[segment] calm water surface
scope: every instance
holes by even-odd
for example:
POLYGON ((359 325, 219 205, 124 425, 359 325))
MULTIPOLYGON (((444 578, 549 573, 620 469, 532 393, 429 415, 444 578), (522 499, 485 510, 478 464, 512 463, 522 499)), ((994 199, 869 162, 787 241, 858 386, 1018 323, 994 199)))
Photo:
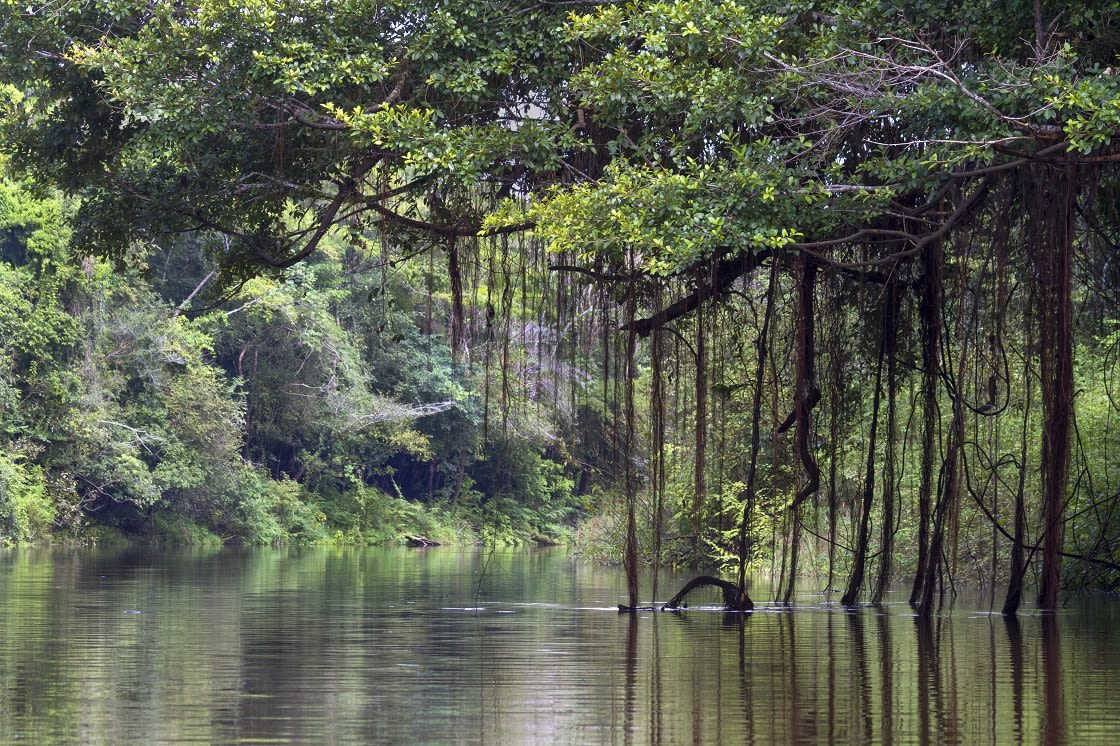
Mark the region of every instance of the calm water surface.
MULTIPOLYGON (((841 610, 832 595, 805 593, 792 609, 765 604, 767 590, 754 589, 761 608, 744 620, 695 605, 688 612, 618 615, 615 604, 625 599, 622 573, 576 562, 558 551, 364 550, 230 550, 188 553, 35 550, 0 552, 0 744, 397 744, 801 744, 1116 744, 1120 733, 1120 600, 1083 601, 1051 616, 1028 611, 1016 624, 1006 622, 983 603, 963 604, 923 626, 901 600, 880 609, 841 610)), ((660 597, 672 595, 681 577, 664 576, 660 597)))

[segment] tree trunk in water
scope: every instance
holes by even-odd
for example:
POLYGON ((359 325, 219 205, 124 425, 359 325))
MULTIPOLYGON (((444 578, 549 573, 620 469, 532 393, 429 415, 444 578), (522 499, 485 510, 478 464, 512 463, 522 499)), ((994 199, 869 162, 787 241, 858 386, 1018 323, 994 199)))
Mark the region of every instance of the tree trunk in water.
POLYGON ((886 289, 884 328, 887 364, 887 426, 884 467, 882 484, 883 506, 879 572, 872 600, 876 604, 881 603, 891 577, 895 523, 895 446, 894 442, 896 431, 896 383, 898 304, 898 285, 892 278, 886 289))
MULTIPOLYGON (((1029 356, 1024 356, 1025 360, 1024 370, 1025 392, 1019 468, 1019 478, 1015 496, 1013 538, 1010 556, 1009 583, 1006 597, 1002 610, 1002 615, 1011 616, 1016 614, 1022 600, 1023 582, 1026 570, 1025 553, 1026 527, 1025 482, 1027 470, 1027 440, 1030 412, 1032 405, 1032 377, 1030 369, 1029 356)), ((1029 320, 1025 324, 1025 346, 1029 350, 1032 345, 1029 320)), ((1029 302, 1028 308, 1024 316, 1029 319, 1029 302)))
POLYGON ((932 531, 929 554, 922 586, 922 593, 917 607, 918 615, 927 618, 932 615, 934 604, 934 593, 938 586, 939 574, 942 568, 945 548, 945 536, 960 489, 959 474, 960 451, 962 447, 963 419, 962 404, 959 398, 954 403, 954 411, 942 474, 944 478, 938 492, 938 498, 932 518, 932 531))
MULTIPOLYGON (((625 379, 624 386, 625 432, 624 441, 626 506, 627 510, 626 536, 624 554, 624 563, 630 608, 637 608, 639 604, 638 567, 638 556, 636 530, 636 480, 633 472, 634 416, 633 385, 634 363, 637 335, 632 330, 627 333, 624 372, 625 379)), ((628 291, 626 306, 627 320, 632 322, 635 315, 635 290, 632 285, 628 291)))
POLYGON ((738 541, 739 560, 738 564, 737 583, 740 592, 745 594, 745 572, 748 548, 748 528, 751 514, 755 504, 755 491, 757 464, 760 447, 760 420, 763 383, 768 346, 768 337, 773 311, 777 272, 777 261, 771 267, 762 328, 756 344, 758 354, 752 401, 751 438, 744 502, 740 523, 738 541))
POLYGON ((1073 166, 1068 164, 1056 173, 1047 168, 1040 176, 1045 185, 1038 196, 1046 198, 1048 222, 1039 249, 1039 303, 1041 388, 1044 420, 1042 449, 1043 499, 1042 567, 1039 602, 1043 609, 1056 610, 1060 585, 1060 563, 1064 534, 1063 515, 1069 468, 1073 394, 1072 345, 1072 259, 1074 234, 1075 184, 1073 166))
MULTIPOLYGON (((653 532, 653 574, 651 594, 656 600, 658 592, 658 580, 662 556, 663 506, 666 480, 665 459, 665 416, 663 371, 664 341, 662 329, 658 328, 652 332, 650 353, 651 359, 651 465, 650 486, 652 494, 653 532)), ((657 286, 654 292, 654 311, 659 312, 662 305, 661 287, 657 286)))
MULTIPOLYGON (((933 612, 935 591, 938 587, 942 569, 947 568, 951 576, 954 569, 953 564, 945 562, 945 543, 947 530, 955 552, 955 528, 958 524, 964 439, 964 405, 961 386, 965 375, 969 338, 965 328, 966 273, 959 271, 956 292, 958 300, 956 324, 957 362, 955 369, 950 365, 953 398, 950 431, 938 489, 938 498, 932 515, 932 533, 920 598, 917 608, 919 616, 928 618, 933 612)), ((970 259, 970 245, 965 234, 957 232, 957 261, 966 267, 970 259)))
POLYGON ((692 518, 694 533, 693 553, 699 559, 702 544, 703 516, 706 488, 705 473, 707 422, 707 361, 704 304, 702 300, 697 309, 696 318, 695 418, 694 425, 695 447, 694 470, 694 487, 692 507, 692 518))
MULTIPOLYGON (((868 441, 867 460, 861 518, 852 570, 847 588, 841 599, 841 604, 845 606, 853 605, 856 601, 863 583, 870 535, 870 516, 873 505, 875 478, 875 463, 877 430, 882 392, 882 381, 886 344, 885 333, 880 340, 873 395, 873 407, 868 441)), ((884 315, 888 311, 884 307, 884 315)))
POLYGON ((795 260, 795 271, 797 278, 797 390, 795 406, 796 425, 795 434, 795 449, 799 455, 805 474, 806 482, 797 493, 790 510, 791 532, 790 558, 786 589, 783 599, 787 603, 791 600, 798 572, 798 559, 801 537, 800 509, 803 502, 815 494, 819 488, 819 469, 810 447, 811 411, 821 396, 815 382, 814 348, 815 326, 813 302, 816 266, 808 262, 803 254, 799 254, 795 260))
POLYGON ((839 296, 834 292, 832 298, 832 314, 834 326, 830 335, 829 382, 832 394, 829 398, 829 446, 830 450, 828 480, 828 574, 826 588, 831 591, 835 577, 835 557, 837 542, 839 513, 838 476, 841 472, 841 462, 843 451, 839 446, 841 428, 840 423, 843 399, 841 393, 844 389, 844 380, 842 360, 840 351, 843 326, 838 320, 842 318, 840 310, 839 296), (835 331, 838 325, 841 332, 835 331))
POLYGON ((932 497, 934 488, 933 471, 938 413, 937 392, 940 370, 941 301, 942 291, 942 245, 936 240, 926 248, 923 256, 925 264, 921 316, 923 363, 923 423, 920 483, 919 490, 919 519, 917 568, 909 601, 911 606, 916 606, 921 598, 929 560, 930 525, 932 497))

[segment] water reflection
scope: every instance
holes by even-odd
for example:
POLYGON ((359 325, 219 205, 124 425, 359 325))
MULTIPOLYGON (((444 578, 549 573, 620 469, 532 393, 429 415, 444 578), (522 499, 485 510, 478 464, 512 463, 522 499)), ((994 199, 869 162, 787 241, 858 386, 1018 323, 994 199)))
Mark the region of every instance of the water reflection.
MULTIPOLYGON (((1113 600, 1006 620, 960 603, 954 613, 919 621, 903 604, 847 610, 808 594, 792 606, 761 604, 753 615, 723 614, 715 597, 685 612, 620 615, 611 609, 626 594, 620 572, 578 564, 558 552, 505 552, 489 558, 475 551, 348 550, 181 553, 70 551, 0 552, 0 743, 348 743, 899 744, 1113 744, 1120 733, 1118 608, 1113 600)), ((681 577, 664 577, 662 587, 679 587, 681 577)))
MULTIPOLYGON (((624 741, 628 744, 634 743, 632 737, 636 729, 635 717, 638 709, 637 698, 638 676, 638 642, 639 620, 637 614, 628 614, 627 619, 626 655, 625 664, 626 668, 624 741)), ((655 681, 659 678, 655 668, 655 681)))
POLYGON ((884 743, 893 743, 895 739, 893 714, 896 710, 894 687, 893 652, 891 641, 890 625, 885 614, 876 614, 876 627, 879 650, 881 684, 883 704, 880 715, 881 729, 884 743))
POLYGON ((1043 730, 1045 743, 1049 746, 1065 743, 1065 709, 1063 704, 1061 657, 1058 620, 1055 614, 1045 614, 1041 617, 1043 670, 1045 697, 1045 706, 1043 710, 1043 730))
POLYGON ((858 723, 858 729, 861 741, 865 743, 871 742, 873 731, 871 701, 871 679, 869 673, 869 660, 864 633, 864 613, 856 611, 845 611, 845 617, 849 626, 850 676, 852 677, 851 690, 854 695, 852 706, 853 719, 858 723))
POLYGON ((940 690, 939 682, 931 681, 934 677, 934 671, 939 671, 933 638, 933 620, 919 617, 915 620, 915 637, 917 644, 918 666, 918 704, 919 742, 923 745, 930 743, 931 725, 930 716, 933 699, 932 693, 940 690))

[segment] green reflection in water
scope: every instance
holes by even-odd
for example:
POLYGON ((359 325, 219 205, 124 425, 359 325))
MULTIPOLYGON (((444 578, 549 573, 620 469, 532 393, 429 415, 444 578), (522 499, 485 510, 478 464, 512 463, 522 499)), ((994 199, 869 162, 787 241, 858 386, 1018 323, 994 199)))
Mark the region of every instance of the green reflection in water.
MULTIPOLYGON (((578 563, 557 550, 517 551, 365 549, 313 550, 229 550, 190 552, 20 550, 0 552, 0 744, 138 743, 598 743, 669 744, 874 743, 1113 744, 1120 733, 1120 717, 1113 705, 1120 693, 1120 610, 1112 599, 1082 604, 1054 615, 1029 615, 1017 622, 963 607, 923 624, 901 603, 846 612, 818 595, 805 594, 793 608, 765 604, 746 618, 695 605, 689 612, 619 615, 612 610, 625 593, 621 572, 578 563)), ((666 575, 659 585, 672 591, 683 579, 666 575)))

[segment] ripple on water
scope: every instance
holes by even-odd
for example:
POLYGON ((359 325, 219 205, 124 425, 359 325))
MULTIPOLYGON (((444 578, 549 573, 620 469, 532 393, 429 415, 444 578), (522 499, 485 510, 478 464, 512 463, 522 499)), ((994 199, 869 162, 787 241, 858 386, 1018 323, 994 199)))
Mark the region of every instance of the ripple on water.
MULTIPOLYGON (((1119 733, 1120 621, 1115 603, 1068 609, 1055 618, 1029 612, 1012 624, 978 604, 919 625, 905 602, 893 599, 881 607, 840 608, 831 594, 813 592, 792 606, 762 601, 751 615, 725 614, 716 601, 698 597, 689 611, 618 614, 615 604, 627 594, 618 570, 575 564, 563 555, 513 551, 492 556, 449 550, 416 553, 376 550, 227 551, 213 554, 115 555, 79 552, 0 558, 0 744, 148 743, 711 743, 1025 743, 1114 744, 1119 733)), ((679 578, 666 577, 663 587, 679 587, 679 578)))

